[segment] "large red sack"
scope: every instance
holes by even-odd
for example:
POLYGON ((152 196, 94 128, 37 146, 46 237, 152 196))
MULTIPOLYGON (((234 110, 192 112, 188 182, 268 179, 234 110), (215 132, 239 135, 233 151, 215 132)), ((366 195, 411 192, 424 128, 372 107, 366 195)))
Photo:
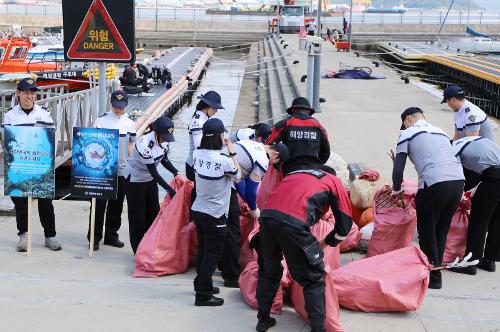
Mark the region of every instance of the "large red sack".
POLYGON ((268 198, 271 192, 281 181, 283 177, 281 170, 276 170, 271 164, 263 177, 257 193, 256 201, 258 208, 262 211, 265 207, 268 198))
MULTIPOLYGON (((318 223, 310 227, 311 234, 315 236, 320 242, 334 229, 335 221, 334 217, 331 211, 329 210, 318 223)), ((326 266, 327 265, 332 269, 336 269, 340 267, 340 250, 339 246, 333 247, 327 246, 323 249, 324 253, 324 258, 323 260, 326 266)))
POLYGON ((253 218, 249 213, 249 208, 247 204, 244 203, 240 205, 240 227, 241 231, 240 236, 240 257, 239 262, 241 270, 243 271, 248 263, 257 260, 257 254, 255 250, 250 248, 250 242, 251 238, 250 235, 255 228, 258 223, 257 219, 253 218))
POLYGON ((190 195, 193 188, 193 183, 184 177, 176 176, 171 184, 176 193, 172 201, 167 193, 157 217, 143 238, 139 245, 135 256, 136 266, 134 277, 156 277, 164 275, 182 273, 188 269, 189 263, 189 245, 192 228, 189 224, 190 195))
POLYGON ((349 263, 330 273, 335 283, 340 306, 353 310, 367 312, 387 312, 414 311, 418 309, 424 299, 429 282, 429 273, 432 267, 428 262, 427 258, 421 250, 413 245, 398 250, 349 263))
POLYGON ((443 258, 443 262, 453 262, 458 256, 461 261, 465 254, 467 240, 468 224, 468 220, 470 213, 470 209, 471 203, 469 198, 464 195, 460 204, 452 219, 448 234, 443 258))
POLYGON ((349 252, 354 249, 357 248, 362 235, 359 231, 359 229, 357 225, 353 221, 351 229, 346 239, 341 242, 340 241, 339 248, 341 253, 349 252))
MULTIPOLYGON (((325 307, 326 311, 325 320, 325 330, 328 332, 342 332, 343 330, 339 323, 340 310, 336 291, 334 285, 333 279, 330 273, 325 273, 325 307)), ((289 289, 288 289, 291 301, 295 310, 304 320, 308 321, 307 317, 307 313, 305 309, 305 304, 302 287, 298 282, 292 281, 289 289)))
MULTIPOLYGON (((240 275, 239 280, 240 292, 245 302, 251 307, 255 309, 258 309, 256 297, 256 291, 258 279, 258 266, 257 261, 252 261, 248 263, 243 271, 240 275)), ((271 313, 276 314, 280 314, 283 306, 283 295, 282 286, 280 285, 277 292, 271 309, 271 313)))
POLYGON ((409 190, 405 184, 404 203, 404 208, 390 203, 390 206, 377 208, 377 203, 387 192, 386 188, 379 190, 376 194, 374 200, 373 212, 374 216, 374 230, 368 248, 367 257, 378 255, 409 246, 412 244, 412 240, 417 226, 417 220, 416 211, 414 205, 414 198, 415 194, 414 189, 409 190))

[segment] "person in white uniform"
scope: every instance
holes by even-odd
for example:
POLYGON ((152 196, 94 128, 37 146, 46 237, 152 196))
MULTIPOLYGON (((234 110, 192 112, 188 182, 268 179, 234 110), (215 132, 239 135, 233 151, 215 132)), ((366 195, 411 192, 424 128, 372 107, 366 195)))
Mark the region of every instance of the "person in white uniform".
MULTIPOLYGON (((118 165, 117 198, 108 200, 104 199, 96 199, 94 242, 94 251, 99 250, 99 243, 103 237, 103 227, 105 221, 104 244, 119 248, 123 248, 124 244, 119 238, 118 231, 121 226, 121 218, 125 194, 125 180, 124 173, 129 155, 130 148, 136 139, 136 132, 134 123, 125 113, 125 109, 128 103, 128 96, 126 92, 121 90, 117 90, 112 93, 110 98, 111 106, 111 111, 96 120, 95 127, 98 128, 115 129, 119 130, 119 161, 118 165)), ((90 239, 90 227, 86 238, 90 239)))
POLYGON ((239 263, 240 253, 240 237, 241 233, 240 224, 240 204, 238 198, 238 194, 248 205, 250 209, 250 215, 254 218, 259 218, 260 212, 256 203, 257 191, 263 176, 267 171, 268 165, 272 165, 278 169, 288 158, 288 148, 282 143, 267 145, 251 140, 242 140, 233 144, 233 149, 240 167, 242 175, 241 181, 237 182, 231 190, 231 194, 228 218, 227 221, 227 233, 225 241, 223 253, 219 265, 224 282, 224 287, 239 288, 238 280, 241 272, 239 263))
POLYGON ((271 134, 272 130, 271 126, 264 123, 258 123, 247 128, 243 128, 236 131, 231 132, 230 137, 231 142, 235 143, 239 141, 248 140, 252 140, 257 142, 264 143, 268 139, 271 134))
POLYGON ((126 194, 128 206, 128 213, 130 240, 133 252, 135 253, 144 235, 147 231, 160 211, 158 189, 158 185, 162 186, 172 198, 175 194, 175 192, 158 172, 157 167, 160 163, 175 176, 181 175, 168 158, 169 148, 169 143, 174 142, 174 124, 172 120, 166 117, 162 116, 157 119, 149 126, 149 130, 136 142, 135 147, 129 159, 124 173, 126 180, 126 194))
MULTIPOLYGON (((33 79, 27 78, 20 81, 17 86, 16 97, 19 103, 7 111, 4 116, 2 127, 9 126, 24 126, 47 127, 54 127, 53 120, 49 112, 40 106, 35 104, 36 97, 36 93, 39 89, 33 79)), ((44 230, 45 238, 45 246, 54 251, 63 249, 56 239, 55 217, 52 199, 47 198, 45 199, 38 199, 38 210, 41 224, 44 230)), ((11 197, 15 207, 17 225, 19 240, 17 247, 17 251, 22 252, 27 252, 28 210, 28 199, 23 197, 11 197)))
POLYGON ((208 91, 208 92, 199 96, 200 102, 197 104, 195 112, 188 127, 190 147, 186 164, 186 176, 190 181, 195 181, 195 175, 193 165, 193 152, 199 148, 202 138, 202 129, 205 122, 210 118, 216 114, 219 109, 225 109, 221 103, 221 96, 216 91, 208 91))
POLYGON ((193 154, 193 163, 196 174, 196 198, 192 207, 192 215, 196 228, 198 243, 198 248, 196 262, 196 276, 194 284, 196 294, 195 305, 200 306, 219 306, 224 303, 224 299, 213 296, 219 292, 218 288, 214 287, 212 277, 222 253, 226 234, 226 226, 229 209, 232 183, 241 181, 241 174, 232 144, 229 139, 224 139, 225 128, 221 120, 213 118, 205 122, 203 126, 203 135, 199 149, 195 150, 193 154), (222 149, 226 144, 228 155, 222 153, 222 149))

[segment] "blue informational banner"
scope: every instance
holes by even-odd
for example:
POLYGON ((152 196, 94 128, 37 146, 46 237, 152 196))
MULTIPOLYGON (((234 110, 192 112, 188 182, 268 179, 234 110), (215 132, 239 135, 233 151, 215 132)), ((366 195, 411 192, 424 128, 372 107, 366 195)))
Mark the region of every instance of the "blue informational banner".
POLYGON ((44 198, 53 198, 55 192, 54 171, 55 149, 55 128, 50 128, 19 126, 12 126, 8 125, 4 127, 5 142, 4 163, 4 177, 5 181, 4 190, 4 196, 21 197, 44 198))
POLYGON ((73 132, 72 163, 71 188, 71 195, 76 197, 106 199, 116 199, 117 191, 118 156, 119 136, 119 132, 117 129, 87 128, 74 127, 73 132))

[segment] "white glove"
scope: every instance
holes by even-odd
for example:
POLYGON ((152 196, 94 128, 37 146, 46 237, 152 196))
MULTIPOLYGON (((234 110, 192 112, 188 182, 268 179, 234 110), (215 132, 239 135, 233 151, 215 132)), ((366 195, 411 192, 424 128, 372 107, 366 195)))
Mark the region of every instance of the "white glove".
POLYGON ((258 219, 260 216, 260 211, 258 207, 254 210, 250 210, 249 213, 252 217, 258 219))

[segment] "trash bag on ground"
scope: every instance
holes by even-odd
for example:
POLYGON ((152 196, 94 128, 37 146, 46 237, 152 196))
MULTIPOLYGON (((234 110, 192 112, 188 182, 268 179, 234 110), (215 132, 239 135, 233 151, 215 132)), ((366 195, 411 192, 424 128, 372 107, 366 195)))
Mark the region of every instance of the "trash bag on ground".
MULTIPOLYGON (((340 311, 338 298, 334 284, 334 278, 329 272, 331 272, 327 265, 326 265, 325 280, 325 307, 326 311, 325 320, 325 328, 326 332, 340 332, 344 331, 339 322, 340 311)), ((290 298, 295 310, 303 319, 307 321, 307 313, 305 309, 305 304, 302 286, 297 282, 292 280, 288 291, 290 298)))
MULTIPOLYGON (((258 308, 256 297, 256 293, 258 278, 258 265, 257 261, 250 261, 246 266, 242 273, 240 275, 239 280, 240 292, 245 302, 251 307, 255 309, 259 309, 258 308)), ((276 314, 280 314, 283 306, 283 290, 281 285, 280 285, 277 292, 271 309, 271 313, 276 314)), ((286 274, 284 271, 284 275, 286 274)))
POLYGON ((139 245, 135 256, 136 264, 134 275, 136 277, 155 277, 172 274, 183 273, 188 269, 189 263, 189 247, 192 228, 189 224, 190 197, 193 187, 193 183, 184 177, 176 176, 171 184, 176 193, 172 200, 167 193, 159 213, 155 220, 143 238, 139 245))
POLYGON ((461 261, 464 257, 466 248, 468 228, 468 221, 470 213, 470 209, 471 203, 469 198, 464 195, 460 204, 452 219, 448 234, 443 258, 443 262, 453 262, 458 256, 461 261))
POLYGON ((370 181, 365 179, 359 178, 350 183, 349 191, 350 195, 350 199, 353 205, 359 209, 364 210, 373 206, 374 197, 376 193, 386 185, 388 185, 392 182, 386 178, 381 177, 374 181, 370 181))
POLYGON ((414 245, 397 250, 352 262, 345 265, 331 273, 337 293, 340 306, 351 310, 367 312, 395 312, 414 311, 418 309, 422 303, 426 293, 429 282, 429 273, 432 268, 423 252, 414 245))
MULTIPOLYGON (((333 214, 330 209, 318 223, 310 227, 311 234, 315 236, 320 242, 334 229, 335 221, 333 214)), ((323 249, 324 255, 324 263, 328 265, 332 270, 340 267, 340 246, 335 247, 327 246, 323 249)))
POLYGON ((358 226, 354 223, 352 223, 352 226, 350 231, 346 239, 341 242, 340 243, 338 247, 339 247, 341 253, 349 252, 354 249, 357 248, 362 235, 359 231, 359 230, 358 226))
POLYGON ((382 188, 375 196, 373 208, 374 222, 374 228, 368 247, 367 257, 378 255, 409 246, 411 245, 417 224, 417 220, 416 211, 414 205, 414 198, 415 194, 412 189, 408 191, 405 188, 404 197, 404 205, 398 200, 390 196, 390 189, 382 188))

